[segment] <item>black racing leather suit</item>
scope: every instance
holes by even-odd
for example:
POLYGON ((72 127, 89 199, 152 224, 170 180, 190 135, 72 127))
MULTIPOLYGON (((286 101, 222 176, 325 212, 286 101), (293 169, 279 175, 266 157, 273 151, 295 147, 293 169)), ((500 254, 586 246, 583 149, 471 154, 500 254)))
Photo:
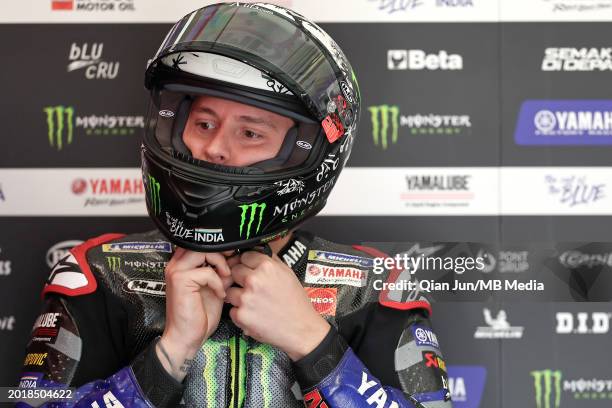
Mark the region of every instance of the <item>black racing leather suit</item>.
POLYGON ((382 255, 372 249, 335 244, 299 230, 278 255, 297 275, 316 310, 333 326, 328 335, 316 349, 295 364, 280 350, 246 336, 232 323, 226 307, 216 331, 202 346, 189 373, 182 383, 177 382, 163 369, 154 351, 155 340, 163 331, 165 315, 164 269, 173 252, 173 247, 157 230, 148 233, 129 235, 109 234, 90 240, 75 248, 53 268, 44 289, 44 309, 34 325, 20 381, 20 387, 65 386, 77 387, 76 394, 70 401, 45 403, 44 407, 161 407, 183 405, 191 407, 317 407, 340 408, 364 407, 391 408, 408 407, 451 408, 445 366, 437 339, 428 320, 430 305, 424 298, 406 300, 409 294, 382 292, 374 290, 373 280, 393 281, 398 278, 394 272, 378 275, 372 272, 372 257, 382 255))

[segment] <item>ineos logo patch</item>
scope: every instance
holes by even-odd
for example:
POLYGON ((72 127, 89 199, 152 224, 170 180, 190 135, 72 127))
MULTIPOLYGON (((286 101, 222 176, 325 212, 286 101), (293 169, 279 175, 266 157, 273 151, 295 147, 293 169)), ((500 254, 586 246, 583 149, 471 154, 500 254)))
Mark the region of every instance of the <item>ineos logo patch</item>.
POLYGON ((159 110, 159 115, 166 118, 169 118, 174 116, 174 112, 173 112, 169 110, 161 110, 160 112, 159 110))

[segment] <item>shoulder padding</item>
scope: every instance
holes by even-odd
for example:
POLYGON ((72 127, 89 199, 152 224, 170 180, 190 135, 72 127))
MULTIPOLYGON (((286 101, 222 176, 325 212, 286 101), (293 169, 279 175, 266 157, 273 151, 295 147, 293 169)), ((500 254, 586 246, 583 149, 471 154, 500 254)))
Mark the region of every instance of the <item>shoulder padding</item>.
MULTIPOLYGON (((420 296, 418 300, 403 300, 405 296, 399 296, 399 301, 392 298, 398 298, 398 296, 391 296, 390 291, 386 288, 379 293, 379 303, 386 307, 402 310, 423 309, 427 310, 430 316, 432 312, 430 303, 425 297, 420 296)), ((376 258, 388 258, 389 255, 375 248, 357 245, 353 245, 353 248, 376 258)), ((386 283, 395 283, 400 279, 402 272, 400 269, 395 268, 391 270, 386 283)))
POLYGON ((105 234, 89 240, 71 249, 68 254, 59 261, 52 269, 42 292, 43 297, 49 293, 56 293, 68 296, 77 296, 92 293, 97 289, 97 283, 88 263, 86 255, 89 250, 102 244, 126 236, 123 234, 105 234))

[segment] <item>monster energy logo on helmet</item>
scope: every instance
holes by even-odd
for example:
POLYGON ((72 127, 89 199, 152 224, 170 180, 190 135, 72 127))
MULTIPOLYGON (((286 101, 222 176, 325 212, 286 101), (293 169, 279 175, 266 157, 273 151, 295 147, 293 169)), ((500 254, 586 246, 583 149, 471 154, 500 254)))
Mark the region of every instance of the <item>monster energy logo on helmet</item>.
POLYGON ((159 215, 161 210, 160 191, 160 185, 154 177, 149 174, 147 177, 147 188, 152 210, 154 214, 159 215))
POLYGON ((243 237, 243 233, 246 233, 245 238, 249 239, 251 235, 251 231, 252 225, 257 217, 258 219, 257 225, 254 233, 259 233, 260 227, 262 222, 264 211, 266 207, 266 203, 251 203, 253 204, 242 205, 238 207, 242 209, 240 227, 240 232, 239 233, 241 238, 243 237), (244 227, 246 222, 246 228, 244 227))
POLYGON ((371 114, 371 119, 373 131, 372 132, 374 144, 377 146, 380 144, 383 150, 387 149, 389 134, 391 135, 391 143, 395 144, 398 138, 399 120, 400 113, 398 106, 382 105, 377 106, 372 106, 368 108, 371 114))
POLYGON ((534 378, 535 395, 536 405, 537 408, 560 408, 561 390, 561 385, 562 373, 558 370, 541 370, 539 371, 533 371, 530 373, 534 378), (554 401, 554 406, 550 403, 554 401))
POLYGON ((74 108, 60 105, 47 107, 42 110, 46 113, 49 143, 51 147, 56 147, 58 151, 63 149, 64 142, 64 137, 66 137, 67 144, 71 144, 73 139, 74 123, 73 124, 74 112, 74 108))

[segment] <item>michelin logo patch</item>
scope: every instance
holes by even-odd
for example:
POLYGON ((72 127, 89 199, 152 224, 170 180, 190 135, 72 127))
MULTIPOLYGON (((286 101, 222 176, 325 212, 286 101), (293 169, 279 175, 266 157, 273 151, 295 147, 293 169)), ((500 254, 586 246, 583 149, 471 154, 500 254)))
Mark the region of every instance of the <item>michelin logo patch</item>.
POLYGON ((435 348, 439 350, 439 344, 436 336, 431 329, 423 326, 414 325, 411 329, 417 346, 426 346, 435 348))
POLYGON ((161 252, 172 253, 172 248, 171 243, 167 242, 121 242, 117 243, 103 244, 102 247, 103 252, 110 253, 156 253, 161 252))
POLYGON ((337 264, 347 264, 357 266, 355 267, 369 268, 373 266, 373 260, 369 258, 362 257, 353 255, 331 252, 315 250, 310 250, 308 256, 308 261, 323 262, 337 264))

